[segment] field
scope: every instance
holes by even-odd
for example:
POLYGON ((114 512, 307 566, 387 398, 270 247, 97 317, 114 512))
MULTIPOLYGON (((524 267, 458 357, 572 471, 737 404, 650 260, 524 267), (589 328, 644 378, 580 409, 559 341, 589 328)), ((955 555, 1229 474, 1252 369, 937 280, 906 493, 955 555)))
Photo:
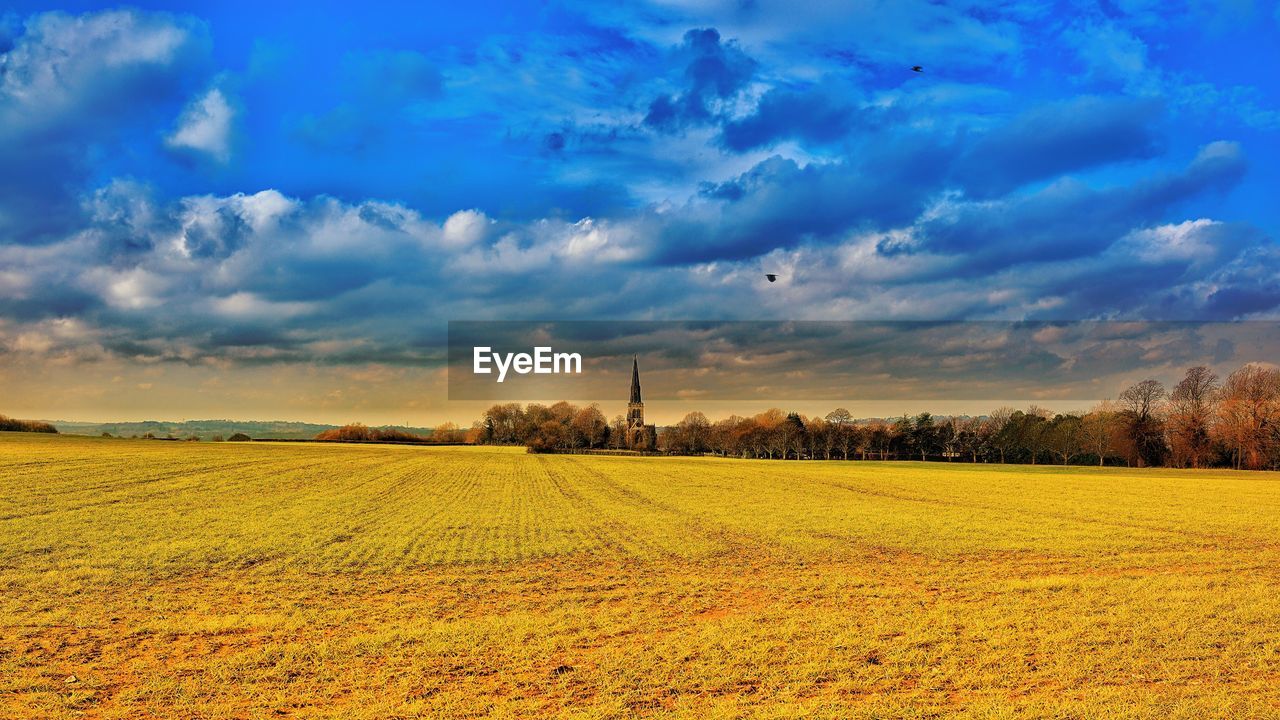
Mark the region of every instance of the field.
POLYGON ((528 455, 512 449, 156 442, 0 433, 0 718, 262 718, 613 717, 730 718, 1280 717, 1280 479, 1275 474, 898 463, 844 463, 528 455))

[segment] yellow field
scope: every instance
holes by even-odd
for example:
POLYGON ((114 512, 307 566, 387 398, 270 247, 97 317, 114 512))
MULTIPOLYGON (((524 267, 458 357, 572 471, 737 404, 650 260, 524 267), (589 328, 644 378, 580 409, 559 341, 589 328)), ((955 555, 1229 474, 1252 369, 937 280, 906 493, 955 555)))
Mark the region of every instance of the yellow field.
POLYGON ((528 455, 519 450, 294 444, 171 443, 0 434, 0 718, 822 717, 1280 717, 1280 478, 1272 474, 923 464, 837 463, 528 455))

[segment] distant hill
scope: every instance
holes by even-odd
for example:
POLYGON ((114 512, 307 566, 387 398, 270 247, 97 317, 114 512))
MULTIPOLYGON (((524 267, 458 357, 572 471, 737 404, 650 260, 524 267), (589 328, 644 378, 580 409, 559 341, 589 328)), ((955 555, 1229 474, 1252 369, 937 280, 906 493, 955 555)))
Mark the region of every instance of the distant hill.
MULTIPOLYGON (((169 437, 187 438, 193 435, 203 440, 211 440, 216 436, 227 438, 236 433, 242 433, 254 439, 311 439, 321 432, 339 428, 335 425, 282 421, 191 420, 181 422, 163 421, 88 423, 54 420, 52 424, 60 433, 98 436, 105 433, 121 437, 142 436, 149 433, 156 437, 169 437)), ((430 435, 432 428, 397 426, 383 426, 379 429, 401 430, 416 435, 430 435)))

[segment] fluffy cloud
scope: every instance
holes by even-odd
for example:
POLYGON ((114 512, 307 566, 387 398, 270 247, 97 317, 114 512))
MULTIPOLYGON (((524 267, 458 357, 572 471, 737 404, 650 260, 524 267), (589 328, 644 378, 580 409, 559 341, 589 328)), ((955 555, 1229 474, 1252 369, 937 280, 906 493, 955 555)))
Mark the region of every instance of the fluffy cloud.
POLYGON ((89 161, 102 144, 116 141, 137 127, 157 102, 180 95, 185 71, 199 65, 207 55, 209 43, 205 26, 188 18, 124 11, 109 11, 78 16, 50 13, 31 17, 6 51, 0 51, 0 240, 7 242, 43 242, 67 231, 79 220, 79 184, 90 174, 89 161))
POLYGON ((480 211, 472 209, 457 212, 449 216, 443 224, 442 240, 448 247, 465 247, 470 246, 484 239, 494 223, 480 211))
POLYGON ((132 100, 134 92, 143 88, 162 93, 164 80, 174 81, 173 70, 208 49, 204 28, 193 21, 160 14, 144 14, 131 11, 108 11, 80 16, 52 13, 35 16, 0 60, 0 110, 5 134, 36 130, 63 122, 90 123, 85 114, 119 111, 132 100))
MULTIPOLYGON (((437 223, 402 205, 378 202, 350 204, 327 198, 294 199, 269 190, 252 195, 194 196, 160 205, 140 186, 120 182, 94 194, 91 225, 60 242, 40 248, 5 247, 5 267, 17 267, 24 281, 0 285, 0 310, 17 322, 4 331, 8 352, 189 362, 224 361, 256 363, 298 361, 413 363, 438 361, 441 320, 451 318, 642 316, 852 318, 925 318, 1238 317, 1266 311, 1280 303, 1274 288, 1280 261, 1266 237, 1249 228, 1203 219, 1156 225, 1147 203, 1169 204, 1231 174, 1237 157, 1230 147, 1211 147, 1181 172, 1113 190, 1053 189, 1001 206, 972 201, 950 210, 905 211, 885 229, 841 235, 848 218, 791 218, 803 228, 787 251, 765 242, 735 260, 708 261, 655 267, 643 258, 670 257, 672 239, 700 223, 746 223, 723 231, 735 238, 751 221, 707 212, 706 205, 735 205, 738 201, 708 200, 619 220, 499 222, 466 210, 437 223), (58 337, 39 329, 68 318, 93 332, 58 337), (56 294, 79 299, 75 306, 41 302, 56 294), (777 285, 762 281, 765 269, 784 275, 777 285), (1074 231, 1069 223, 1088 216, 1097 223, 1074 231), (1062 238, 1081 238, 1076 244, 1056 246, 1062 238)), ((768 228, 783 222, 784 207, 805 213, 815 208, 785 198, 771 215, 750 215, 768 228)), ((807 167, 776 168, 790 188, 807 167)))
POLYGON ((213 88, 191 102, 184 110, 175 129, 166 139, 167 146, 180 151, 190 151, 205 155, 221 163, 229 162, 231 158, 232 130, 236 112, 223 91, 218 88, 213 88))

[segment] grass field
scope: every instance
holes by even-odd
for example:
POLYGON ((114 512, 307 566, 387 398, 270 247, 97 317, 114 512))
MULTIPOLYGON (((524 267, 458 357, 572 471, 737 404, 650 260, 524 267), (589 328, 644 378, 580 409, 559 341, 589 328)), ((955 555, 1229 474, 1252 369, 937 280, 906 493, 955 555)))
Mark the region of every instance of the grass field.
POLYGON ((511 449, 153 442, 0 433, 0 718, 830 717, 1280 718, 1280 478, 1273 474, 891 463, 839 463, 530 455, 511 449))

